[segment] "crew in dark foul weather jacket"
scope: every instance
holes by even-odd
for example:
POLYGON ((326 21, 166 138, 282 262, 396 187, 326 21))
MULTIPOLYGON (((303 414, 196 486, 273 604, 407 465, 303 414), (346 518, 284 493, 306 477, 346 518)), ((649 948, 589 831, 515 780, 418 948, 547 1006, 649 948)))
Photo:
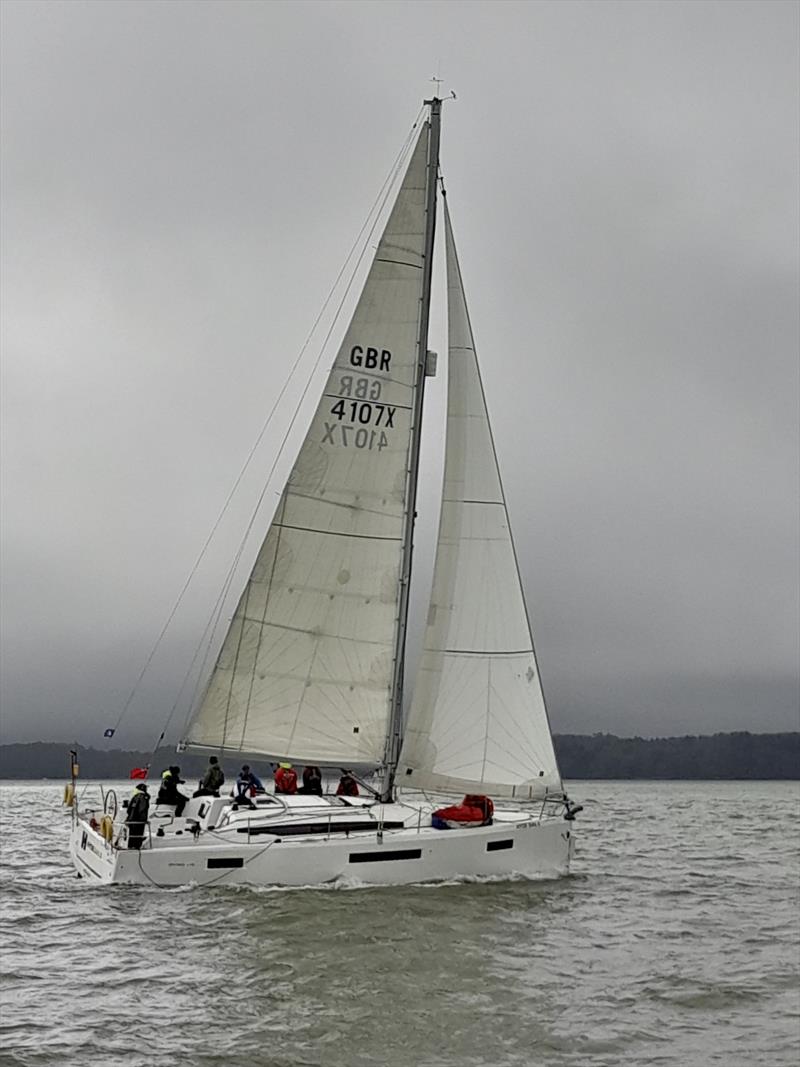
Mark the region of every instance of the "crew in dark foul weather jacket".
POLYGON ((359 792, 357 783, 351 772, 344 772, 340 778, 335 795, 346 796, 359 796, 359 792))
POLYGON ((149 812, 150 799, 146 782, 140 782, 136 787, 133 795, 128 804, 126 819, 128 830, 128 848, 139 850, 142 844, 149 812))
POLYGON ((184 783, 180 776, 180 767, 172 765, 162 773, 161 783, 157 797, 157 804, 174 805, 176 817, 180 817, 189 798, 179 791, 178 785, 184 783))
POLYGON ((275 790, 275 794, 297 794, 297 774, 291 764, 292 763, 282 762, 278 766, 274 774, 275 790))
POLYGON ((315 766, 307 766, 303 768, 302 777, 303 785, 299 792, 307 794, 322 796, 322 776, 319 768, 315 766))
POLYGON ((219 796, 219 790, 224 783, 225 777, 223 772, 219 764, 217 756, 209 756, 209 766, 199 784, 199 787, 193 795, 194 797, 203 796, 219 796))

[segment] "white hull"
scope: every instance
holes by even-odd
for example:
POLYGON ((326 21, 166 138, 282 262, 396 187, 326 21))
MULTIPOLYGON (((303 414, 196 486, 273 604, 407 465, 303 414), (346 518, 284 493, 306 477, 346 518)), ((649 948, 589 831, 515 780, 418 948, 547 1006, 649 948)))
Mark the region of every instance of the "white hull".
POLYGON ((481 877, 555 878, 568 873, 573 844, 570 821, 519 810, 495 813, 495 821, 487 826, 441 831, 430 827, 430 804, 348 805, 344 811, 333 801, 304 799, 296 808, 282 803, 280 812, 232 813, 226 801, 216 827, 190 831, 202 823, 155 814, 141 850, 127 848, 125 825, 117 822, 111 843, 90 825, 90 812, 76 818, 71 835, 71 854, 78 874, 94 883, 121 883, 169 887, 192 885, 310 886, 336 882, 393 885, 481 877), (375 821, 375 829, 341 832, 303 833, 297 823, 302 820, 337 819, 342 815, 360 822, 375 821), (405 824, 400 828, 380 830, 379 820, 405 824), (161 818, 167 824, 161 837, 152 826, 161 818), (285 836, 271 826, 277 819, 288 832, 285 836))

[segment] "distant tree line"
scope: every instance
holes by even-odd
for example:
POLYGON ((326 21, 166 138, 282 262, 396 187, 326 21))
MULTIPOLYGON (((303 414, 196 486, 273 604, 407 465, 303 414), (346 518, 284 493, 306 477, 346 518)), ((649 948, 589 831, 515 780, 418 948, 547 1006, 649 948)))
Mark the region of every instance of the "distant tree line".
MULTIPOLYGON (((555 735, 554 743, 564 779, 715 779, 800 780, 800 732, 773 734, 755 734, 740 732, 655 739, 622 738, 609 734, 579 735, 555 735)), ((126 779, 132 769, 151 764, 149 777, 157 779, 168 764, 180 764, 182 776, 189 782, 199 778, 207 763, 207 756, 162 749, 156 754, 134 751, 79 748, 80 777, 90 779, 126 779)), ((68 778, 69 774, 69 744, 38 742, 29 744, 0 744, 0 779, 68 778)), ((239 769, 239 759, 224 760, 229 779, 239 769)), ((253 759, 256 769, 268 773, 268 761, 253 759)))
POLYGON ((554 742, 561 771, 565 779, 713 779, 800 780, 800 732, 766 734, 736 733, 716 733, 710 736, 692 736, 646 739, 640 737, 622 738, 609 734, 554 736, 554 742))
MULTIPOLYGON (((131 770, 151 764, 148 777, 159 780, 162 770, 175 763, 181 767, 181 776, 189 782, 201 776, 208 763, 208 756, 178 752, 164 747, 155 754, 132 750, 99 750, 79 746, 77 750, 81 779, 128 779, 131 770)), ((0 779, 30 779, 47 778, 68 779, 70 774, 70 749, 74 747, 67 743, 37 742, 38 743, 0 745, 0 779)))

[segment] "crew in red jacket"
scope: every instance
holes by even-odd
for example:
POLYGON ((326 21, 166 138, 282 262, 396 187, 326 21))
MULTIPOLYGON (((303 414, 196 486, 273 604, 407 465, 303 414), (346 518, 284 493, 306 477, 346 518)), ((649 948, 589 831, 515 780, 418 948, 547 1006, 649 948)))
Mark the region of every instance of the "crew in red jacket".
POLYGON ((289 762, 280 763, 274 774, 275 794, 297 794, 297 773, 289 762))

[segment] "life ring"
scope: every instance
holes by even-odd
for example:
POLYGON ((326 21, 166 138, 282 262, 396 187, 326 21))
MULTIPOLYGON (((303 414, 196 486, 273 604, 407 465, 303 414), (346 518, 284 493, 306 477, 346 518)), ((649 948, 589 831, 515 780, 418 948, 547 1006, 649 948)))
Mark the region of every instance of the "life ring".
POLYGON ((111 816, 112 821, 116 818, 118 810, 118 801, 116 793, 112 788, 105 793, 103 805, 104 814, 105 813, 111 816))
POLYGON ((72 806, 75 798, 75 791, 73 783, 67 783, 64 788, 63 804, 67 806, 72 806))
POLYGON ((113 818, 108 814, 104 814, 100 820, 99 831, 101 835, 106 842, 110 842, 112 840, 114 829, 114 825, 113 818))

